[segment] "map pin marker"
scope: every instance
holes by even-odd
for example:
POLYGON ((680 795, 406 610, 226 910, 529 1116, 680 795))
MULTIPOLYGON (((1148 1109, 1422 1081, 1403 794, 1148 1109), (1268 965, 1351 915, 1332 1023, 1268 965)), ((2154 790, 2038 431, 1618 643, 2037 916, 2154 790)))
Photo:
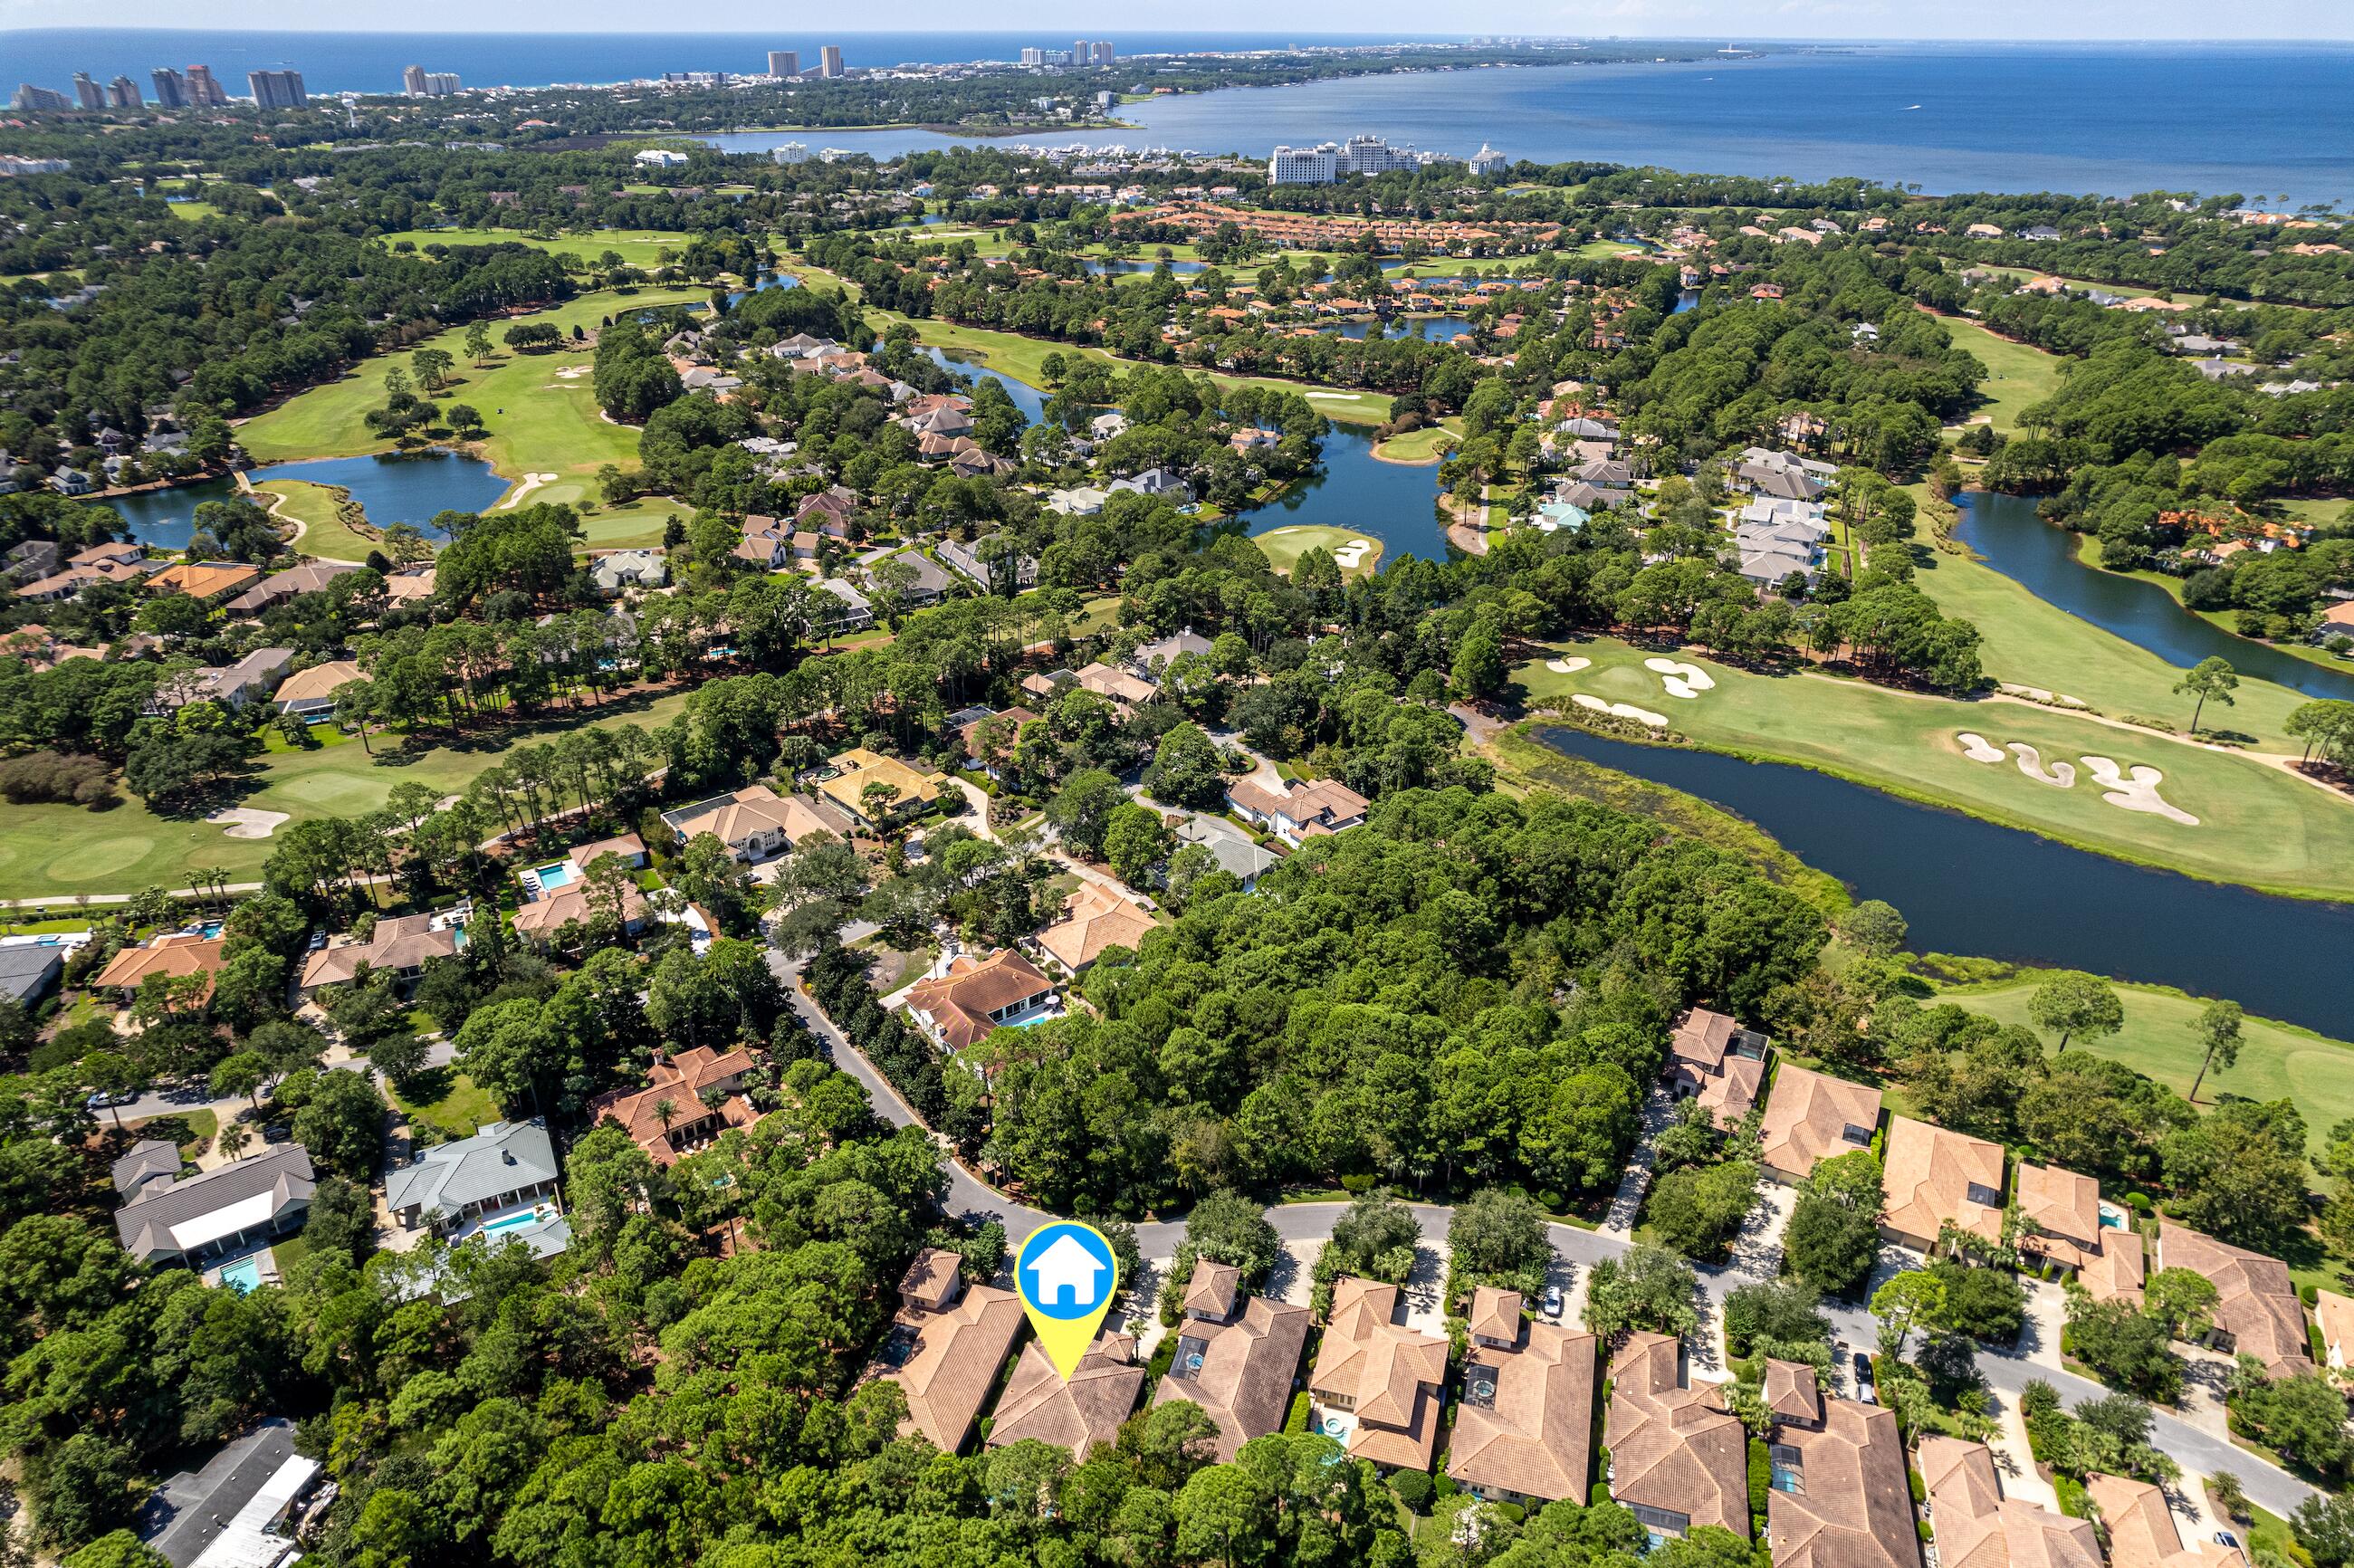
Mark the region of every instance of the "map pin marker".
POLYGON ((1029 1320, 1057 1372, 1068 1382, 1100 1327, 1119 1288, 1118 1262, 1108 1240, 1093 1227, 1078 1222, 1060 1221, 1041 1227, 1023 1242, 1016 1257, 1016 1286, 1029 1320))

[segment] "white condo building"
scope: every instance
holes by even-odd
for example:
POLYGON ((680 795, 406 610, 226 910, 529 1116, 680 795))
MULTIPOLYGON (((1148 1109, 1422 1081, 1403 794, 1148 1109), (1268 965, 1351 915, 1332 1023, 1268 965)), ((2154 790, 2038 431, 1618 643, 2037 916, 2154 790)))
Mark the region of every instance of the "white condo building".
POLYGON ((1325 184, 1355 175, 1415 170, 1433 163, 1454 161, 1440 154, 1418 153, 1409 145, 1389 143, 1382 137, 1362 133, 1340 143, 1327 142, 1312 147, 1277 146, 1269 159, 1268 178, 1272 185, 1304 185, 1325 184))

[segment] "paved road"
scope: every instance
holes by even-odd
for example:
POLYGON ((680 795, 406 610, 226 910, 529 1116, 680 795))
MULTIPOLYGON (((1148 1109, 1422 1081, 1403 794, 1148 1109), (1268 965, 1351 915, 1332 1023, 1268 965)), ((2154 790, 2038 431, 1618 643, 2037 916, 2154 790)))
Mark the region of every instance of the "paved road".
MULTIPOLYGON (((2240 1477, 2245 1494, 2266 1510, 2285 1516, 2316 1493, 2313 1488, 2258 1457, 2162 1409, 2156 1409, 2152 1442, 2190 1472, 2204 1476, 2226 1469, 2240 1477)), ((2052 1384, 2069 1406, 2105 1396, 2110 1390, 2057 1367, 2057 1347, 2038 1344, 2031 1330, 2014 1351, 1983 1351, 1978 1363, 1988 1386, 2012 1400, 2034 1379, 2052 1384)), ((879 1113, 896 1126, 915 1123, 913 1112, 871 1064, 798 988, 799 963, 771 951, 769 963, 791 991, 794 1005, 814 1033, 831 1047, 836 1065, 864 1085, 879 1113)), ((949 1207, 952 1213, 976 1221, 999 1220, 1013 1245, 1055 1216, 1006 1198, 950 1159, 949 1207)), ((1565 1276, 1627 1253, 1628 1240, 1570 1225, 1550 1225, 1550 1242, 1565 1276)), ((1278 1236, 1290 1243, 1324 1239, 1345 1205, 1336 1202, 1273 1206, 1267 1214, 1278 1236)), ((1867 1310, 1833 1302, 1824 1305, 1836 1344, 1866 1351, 1877 1343, 1878 1326, 1867 1310)), ((1697 1270, 1710 1312, 1720 1312, 1725 1294, 1754 1277, 1752 1261, 1697 1270)), ((1182 1222, 1159 1222, 1137 1226, 1140 1252, 1147 1257, 1170 1255, 1182 1234, 1182 1222)), ((1443 1204, 1410 1204, 1427 1246, 1443 1246, 1452 1211, 1443 1204)), ((1882 1258, 1883 1274, 1908 1261, 1893 1248, 1882 1258)))

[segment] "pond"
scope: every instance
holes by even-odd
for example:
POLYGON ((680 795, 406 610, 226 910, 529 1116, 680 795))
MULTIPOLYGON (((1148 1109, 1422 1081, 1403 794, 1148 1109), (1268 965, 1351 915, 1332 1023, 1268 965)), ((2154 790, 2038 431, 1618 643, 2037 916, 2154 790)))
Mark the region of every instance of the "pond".
MULTIPOLYGON (((1083 264, 1089 272, 1097 275, 1152 273, 1161 263, 1153 260, 1105 260, 1090 258, 1082 258, 1083 264)), ((1172 273, 1177 275, 1198 274, 1207 270, 1210 264, 1200 260, 1172 260, 1168 264, 1172 273)))
POLYGON ((737 290, 730 292, 726 300, 731 309, 752 292, 774 289, 789 289, 798 287, 801 281, 794 275, 779 272, 765 272, 760 274, 752 290, 737 290))
POLYGON ((986 364, 966 358, 935 345, 921 345, 922 354, 941 368, 975 378, 992 377, 999 381, 1014 404, 1030 422, 1036 423, 1042 419, 1046 395, 1039 389, 986 364))
POLYGON ((1402 316, 1388 323, 1360 321, 1342 323, 1335 329, 1343 337, 1361 340, 1378 335, 1397 338, 1412 335, 1434 342, 1447 341, 1471 333, 1475 328, 1468 317, 1455 313, 1420 316, 1402 316))
POLYGON ((2222 630, 2185 609, 2160 584, 2100 570, 2078 558, 2078 535, 2042 520, 2032 498, 1988 493, 1962 494, 1957 535, 1991 567, 2043 599, 2186 669, 2211 656, 2223 657, 2243 676, 2265 679, 2313 696, 2354 700, 2354 663, 2337 671, 2222 630))
POLYGON ((2354 989, 2346 985, 2343 966, 2319 958, 2354 950, 2354 904, 2283 898, 2142 867, 1787 764, 1751 762, 1705 750, 1616 741, 1565 728, 1546 728, 1538 738, 1563 753, 1699 796, 1749 819, 1804 862, 1843 880, 1860 896, 1884 899, 1906 916, 1913 949, 1983 956, 2025 964, 2070 968, 2232 998, 2253 1012, 2304 1025, 2337 1038, 2354 1039, 2354 989))
MULTIPOLYGON (((478 513, 495 503, 510 486, 482 460, 435 449, 411 455, 382 454, 290 462, 249 471, 251 483, 263 487, 275 478, 346 487, 366 510, 368 523, 380 529, 394 523, 410 523, 434 541, 449 535, 430 524, 440 511, 478 513)), ((194 511, 205 502, 228 499, 238 493, 234 480, 217 479, 168 489, 142 492, 107 500, 124 518, 133 540, 160 549, 183 550, 194 535, 194 511)))
POLYGON ((1373 439, 1354 427, 1333 425, 1323 440, 1321 470, 1274 501, 1242 514, 1248 534, 1257 535, 1280 527, 1322 524, 1356 531, 1378 539, 1384 544, 1383 564, 1408 556, 1440 561, 1448 560, 1450 548, 1435 504, 1437 495, 1437 464, 1416 466, 1381 461, 1372 455, 1373 439))

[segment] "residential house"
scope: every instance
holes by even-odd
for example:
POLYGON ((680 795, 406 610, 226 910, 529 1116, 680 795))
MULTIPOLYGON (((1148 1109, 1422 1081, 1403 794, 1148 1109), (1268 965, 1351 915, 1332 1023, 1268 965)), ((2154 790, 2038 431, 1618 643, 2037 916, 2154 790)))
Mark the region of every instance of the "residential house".
POLYGON ((590 1123, 610 1118, 659 1164, 666 1166, 710 1143, 726 1128, 750 1127, 759 1117, 742 1092, 744 1075, 755 1065, 752 1056, 741 1048, 723 1054, 700 1045, 672 1057, 657 1056, 648 1070, 648 1087, 636 1091, 610 1090, 589 1102, 590 1123))
POLYGON ((36 942, 0 944, 0 997, 28 1009, 40 1001, 55 987, 61 973, 65 948, 36 942))
POLYGON ((1212 641, 1186 626, 1177 632, 1140 645, 1127 662, 1129 670, 1140 677, 1156 683, 1169 664, 1185 654, 1207 655, 1214 650, 1212 641))
POLYGON ((963 1287, 958 1254, 928 1247, 909 1268, 900 1284, 901 1306, 865 1377, 896 1381, 905 1392, 909 1413, 900 1433, 919 1432, 943 1452, 953 1454, 963 1446, 1025 1319, 1023 1306, 1015 1293, 983 1285, 963 1287))
POLYGON ((1787 1182, 1808 1178, 1820 1160, 1870 1148, 1882 1111, 1881 1090, 1784 1063, 1774 1077, 1761 1126, 1762 1163, 1768 1173, 1787 1182))
POLYGON ((1034 934, 1035 945, 1075 976, 1092 965, 1106 949, 1116 946, 1136 952, 1155 926, 1149 915, 1097 883, 1085 881, 1066 898, 1058 917, 1034 934))
POLYGON ((278 685, 283 671, 294 657, 292 649, 263 647, 247 654, 232 666, 196 668, 168 676, 157 685, 148 711, 155 713, 172 712, 190 702, 212 701, 237 711, 251 701, 268 698, 278 685))
POLYGON ((1312 1316, 1307 1308, 1252 1297, 1237 1314, 1229 1290, 1225 1312, 1213 1316, 1211 1301, 1198 1300, 1202 1265, 1197 1266, 1195 1288, 1189 1291, 1172 1365, 1155 1391, 1155 1405, 1182 1398, 1201 1406, 1218 1428, 1213 1449, 1219 1462, 1231 1463, 1245 1442, 1278 1430, 1285 1420, 1312 1316))
POLYGON ((1904 1441, 1893 1412, 1882 1406, 1820 1395, 1812 1367, 1781 1361, 1768 1368, 1767 1387, 1775 1393, 1777 1369, 1788 1410, 1778 1409, 1769 1445, 1768 1539, 1776 1568, 1920 1568, 1922 1559, 1909 1487, 1904 1441))
POLYGON ((296 715, 308 720, 332 717, 335 691, 345 684, 366 678, 360 666, 354 661, 330 661, 293 673, 279 683, 272 699, 281 713, 296 715))
POLYGON ((2288 1268, 2280 1260, 2222 1242, 2168 1221, 2160 1222, 2156 1259, 2158 1268, 2186 1267, 2211 1281, 2219 1294, 2206 1343, 2231 1353, 2255 1356, 2274 1378, 2314 1371, 2304 1312, 2288 1268))
POLYGON ((1099 514, 1109 498, 1107 492, 1090 485, 1050 491, 1044 500, 1047 509, 1071 516, 1092 516, 1099 514))
MULTIPOLYGON (((387 1172, 387 1205, 402 1228, 463 1239, 479 1232, 495 1242, 512 1232, 540 1229, 537 1213, 557 1196, 560 1164, 544 1122, 488 1123, 468 1138, 427 1148, 410 1163, 387 1172)), ((549 1256, 564 1249, 560 1244, 541 1254, 549 1256)))
POLYGON ((1159 694, 1156 686, 1116 667, 1097 662, 1082 666, 1076 673, 1076 682, 1083 688, 1106 698, 1125 715, 1156 699, 1159 694))
POLYGON ((912 547, 894 554, 865 571, 869 591, 880 591, 884 583, 879 568, 886 564, 905 568, 906 583, 898 588, 902 607, 914 608, 932 605, 947 598, 955 590, 956 580, 945 567, 912 547))
POLYGON ((662 813, 662 821, 684 842, 707 832, 718 838, 738 863, 753 863, 787 852, 807 836, 828 832, 838 837, 848 837, 850 825, 799 796, 781 797, 767 786, 755 784, 662 813))
POLYGON ((150 592, 183 592, 198 600, 209 600, 239 592, 256 584, 262 577, 258 567, 241 563, 186 562, 170 565, 148 579, 150 592))
POLYGON ((355 563, 315 559, 268 576, 259 583, 227 601, 223 607, 231 615, 254 616, 275 605, 300 595, 323 591, 336 578, 364 569, 355 563))
POLYGON ((420 978, 423 965, 429 960, 454 957, 461 950, 462 931, 459 924, 446 916, 428 912, 377 919, 365 942, 345 937, 306 956, 299 984, 300 993, 306 1001, 325 987, 353 981, 363 964, 372 972, 391 972, 404 988, 420 978))
POLYGON ((1587 1499, 1597 1357, 1596 1336, 1524 1319, 1520 1293, 1484 1286, 1474 1291, 1469 1313, 1463 1386, 1449 1448, 1447 1473, 1462 1487, 1488 1499, 1531 1508, 1561 1499, 1582 1504, 1587 1499))
POLYGON ((151 1182, 160 1181, 168 1183, 176 1180, 184 1165, 176 1144, 164 1139, 144 1139, 135 1143, 128 1152, 115 1160, 111 1167, 111 1177, 119 1196, 127 1202, 151 1182))
MULTIPOLYGON (((524 902, 515 911, 512 922, 516 935, 543 948, 553 942, 557 933, 576 923, 585 928, 592 920, 612 914, 611 903, 593 896, 588 882, 577 873, 553 889, 542 882, 539 895, 524 902)), ((620 928, 624 936, 634 935, 644 928, 649 906, 643 895, 632 882, 622 886, 620 906, 620 928)))
POLYGON ((1429 1470, 1435 1457, 1448 1352, 1447 1339, 1409 1329, 1394 1321, 1403 1301, 1399 1287, 1346 1276, 1334 1284, 1332 1308, 1309 1386, 1311 1400, 1327 1410, 1352 1414, 1346 1443, 1348 1455, 1386 1468, 1429 1470))
POLYGON ((1182 845, 1199 845, 1208 848, 1215 859, 1219 869, 1235 876, 1246 892, 1255 891, 1259 877, 1279 862, 1281 857, 1265 848, 1242 831, 1218 818, 1199 814, 1181 817, 1172 829, 1182 845))
POLYGON ((830 758, 832 776, 817 782, 818 792, 863 828, 878 829, 928 811, 941 800, 942 784, 939 777, 862 747, 854 747, 830 758), (866 790, 879 784, 890 792, 869 800, 866 790))
POLYGON ((1695 1098, 1715 1114, 1718 1124, 1729 1128, 1739 1123, 1755 1106, 1763 1083, 1769 1040, 1764 1034, 1742 1028, 1728 1015, 1696 1006, 1680 1022, 1670 1043, 1666 1070, 1670 1090, 1679 1098, 1695 1098))
POLYGON ((123 1248, 141 1262, 160 1266, 179 1263, 198 1266, 297 1231, 304 1221, 315 1187, 313 1167, 304 1147, 290 1142, 183 1179, 147 1179, 116 1213, 118 1234, 123 1248))
POLYGON ((2030 1228, 2020 1243, 2022 1250, 2061 1266, 2098 1300, 2125 1295, 2137 1301, 2144 1274, 2142 1240, 2123 1211, 2103 1204, 2095 1180, 2061 1168, 2021 1160, 2015 1171, 2013 1197, 2030 1228))
POLYGON ((1939 1568, 2102 1568, 2103 1555, 2094 1521, 2062 1515, 2026 1500, 2004 1497, 1992 1451, 1987 1446, 1932 1434, 1919 1439, 1915 1461, 1926 1489, 1939 1568))
POLYGON ((1023 707, 1017 705, 968 720, 960 726, 959 733, 961 754, 992 778, 997 777, 997 763, 1010 754, 1023 726, 1038 721, 1039 715, 1023 707), (984 741, 984 730, 1002 736, 995 747, 987 747, 984 741))
POLYGON ((2354 1299, 2333 1290, 2321 1289, 2317 1292, 2314 1307, 2315 1322, 2319 1332, 2326 1365, 2333 1372, 2343 1372, 2354 1367, 2354 1299))
POLYGON ((322 1467, 319 1461, 296 1452, 294 1425, 274 1416, 221 1448, 199 1471, 177 1473, 154 1490, 142 1507, 136 1525, 140 1539, 173 1568, 292 1568, 302 1556, 285 1526, 291 1513, 310 1490, 322 1467))
POLYGON ((49 488, 60 495, 71 497, 90 494, 100 488, 98 481, 87 471, 71 468, 62 468, 52 473, 48 482, 49 488))
POLYGON ((848 537, 850 519, 857 510, 856 493, 838 484, 804 498, 796 510, 794 521, 798 524, 837 538, 848 537))
POLYGON ((2095 1472, 2085 1476, 2085 1493, 2106 1531, 2108 1568, 2214 1568, 2244 1561, 2236 1550, 2213 1543, 2185 1544, 2164 1491, 2148 1483, 2095 1472))
POLYGON ((1947 1224, 1992 1242, 2000 1239, 2004 1207, 2004 1152, 2000 1145, 1899 1115, 1891 1118, 1882 1157, 1885 1202, 1881 1229, 1893 1240, 1924 1252, 1932 1251, 1947 1224))
POLYGON ((386 588, 388 603, 397 608, 419 604, 432 599, 436 591, 436 569, 431 564, 422 564, 397 569, 386 575, 386 588))
POLYGON ((1024 1346, 994 1410, 985 1446, 994 1448, 1034 1438, 1062 1448, 1082 1461, 1097 1446, 1116 1443, 1119 1427, 1135 1406, 1147 1380, 1147 1370, 1134 1359, 1135 1342, 1131 1336, 1108 1332, 1094 1340, 1066 1381, 1035 1338, 1024 1346))
POLYGON ((843 577, 822 578, 816 586, 822 593, 834 602, 830 607, 822 603, 813 606, 811 612, 815 629, 824 634, 836 635, 854 633, 872 626, 875 619, 872 604, 864 593, 843 577))
POLYGON ((602 855, 611 853, 618 856, 625 866, 632 870, 644 869, 649 863, 649 852, 642 838, 633 832, 574 846, 567 852, 566 859, 573 865, 583 870, 602 855))
POLYGON ((179 980, 196 975, 208 977, 202 994, 210 995, 210 978, 223 967, 223 939, 217 937, 207 938, 197 932, 182 932, 155 938, 143 946, 122 948, 90 983, 91 990, 115 991, 121 1006, 130 1007, 143 983, 152 976, 162 975, 179 980))
POLYGON ((935 553, 942 563, 987 590, 997 591, 1001 578, 1010 575, 1013 587, 1023 590, 1036 586, 1040 563, 1035 556, 1018 554, 994 567, 977 553, 978 540, 970 544, 946 538, 935 546, 935 553))
POLYGON ((1631 1333, 1610 1366, 1610 1397, 1603 1440, 1610 1459, 1607 1481, 1612 1498, 1628 1508, 1656 1541, 1682 1536, 1697 1526, 1719 1526, 1746 1539, 1751 1534, 1747 1497, 1747 1437, 1740 1420, 1728 1412, 1716 1384, 1690 1384, 1682 1374, 1681 1341, 1672 1336, 1649 1332, 1631 1333))
POLYGON ((1128 491, 1150 496, 1165 496, 1182 504, 1193 501, 1193 492, 1186 481, 1174 471, 1162 466, 1147 470, 1132 478, 1121 478, 1111 481, 1106 488, 1110 493, 1128 491))
POLYGON ((1310 838, 1335 833, 1364 822, 1371 805, 1365 798, 1333 780, 1288 781, 1280 791, 1267 788, 1254 778, 1245 778, 1228 788, 1227 801, 1235 813, 1295 848, 1310 838))
POLYGON ((588 569, 598 590, 608 598, 617 597, 632 588, 656 588, 663 586, 667 579, 666 554, 661 549, 647 548, 610 551, 593 557, 588 569))
POLYGON ((1003 948, 979 960, 962 954, 949 960, 939 973, 926 977, 908 989, 905 1003, 912 1020, 942 1047, 953 1051, 966 1049, 1000 1026, 1018 1025, 1044 1015, 1055 1001, 1054 983, 1017 950, 1003 948))

